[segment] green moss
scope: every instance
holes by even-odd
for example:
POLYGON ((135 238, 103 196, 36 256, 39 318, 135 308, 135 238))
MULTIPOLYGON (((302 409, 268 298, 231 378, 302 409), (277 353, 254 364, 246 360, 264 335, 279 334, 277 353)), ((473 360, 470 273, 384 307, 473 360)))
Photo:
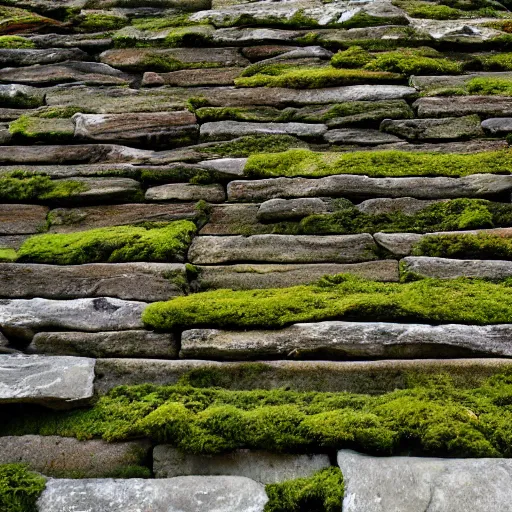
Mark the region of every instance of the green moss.
POLYGON ((186 14, 178 14, 171 17, 153 17, 137 18, 133 19, 132 24, 133 27, 139 30, 146 31, 160 31, 174 27, 181 28, 195 24, 189 20, 190 15, 186 14))
POLYGON ((34 117, 46 119, 68 119, 72 117, 77 113, 93 113, 86 109, 76 106, 69 106, 65 107, 45 107, 36 111, 38 112, 31 113, 31 117, 34 117))
POLYGON ((24 37, 18 36, 0 36, 0 49, 32 49, 36 47, 35 43, 24 37))
POLYGON ((479 60, 484 70, 489 71, 508 71, 512 70, 512 53, 500 53, 498 54, 492 55, 480 58, 479 60))
POLYGON ((498 173, 509 174, 512 167, 512 152, 508 150, 495 151, 472 154, 447 154, 403 152, 394 150, 390 151, 376 151, 345 153, 322 153, 301 149, 293 149, 283 153, 273 154, 257 154, 250 156, 244 170, 246 176, 252 178, 267 178, 283 176, 294 177, 300 176, 309 177, 319 177, 340 174, 354 174, 375 177, 400 176, 443 176, 460 177, 478 173, 498 173))
POLYGON ((26 466, 19 464, 9 464, 5 465, 0 465, 0 509, 3 512, 37 512, 36 502, 46 485, 46 479, 36 473, 27 470, 26 466))
POLYGON ((512 96, 512 79, 490 78, 474 78, 467 82, 466 88, 469 94, 480 95, 495 95, 512 96))
POLYGON ((10 123, 9 128, 9 132, 16 138, 38 140, 52 142, 60 142, 72 139, 74 135, 74 124, 70 119, 53 117, 48 118, 42 117, 32 117, 28 115, 22 115, 16 120, 10 123))
POLYGON ((102 13, 88 13, 80 17, 80 21, 77 27, 78 30, 84 32, 105 32, 117 30, 123 27, 129 23, 129 20, 125 17, 102 13))
POLYGON ((214 68, 221 67, 222 63, 212 62, 184 62, 167 55, 154 53, 150 53, 144 57, 140 63, 126 67, 127 70, 138 71, 171 72, 186 69, 193 69, 214 68))
POLYGON ((21 32, 47 25, 49 26, 59 24, 54 20, 50 19, 24 9, 14 7, 0 6, 0 34, 7 34, 15 32, 21 32))
POLYGON ((265 489, 269 500, 265 507, 264 512, 298 512, 302 511, 315 512, 338 512, 342 510, 344 491, 343 475, 340 469, 335 466, 319 471, 310 477, 291 480, 280 483, 267 485, 265 489))
POLYGON ((331 60, 331 65, 336 68, 345 68, 349 69, 354 68, 361 68, 371 62, 374 58, 372 55, 360 46, 352 46, 346 50, 340 51, 333 56, 331 60))
POLYGON ((57 264, 78 264, 98 262, 155 261, 182 261, 196 229, 195 225, 189 221, 177 221, 155 227, 133 226, 122 226, 103 228, 68 234, 49 234, 34 236, 25 241, 18 252, 18 261, 57 264))
POLYGON ((0 262, 12 262, 16 260, 17 256, 16 250, 14 249, 0 248, 0 262))
POLYGON ((455 9, 451 7, 443 5, 437 5, 432 3, 422 2, 411 2, 408 6, 407 11, 410 16, 414 18, 422 18, 440 20, 451 20, 461 18, 462 13, 459 9, 455 9))
POLYGON ((207 45, 213 41, 212 35, 214 31, 213 27, 206 25, 194 25, 196 26, 180 27, 176 28, 170 31, 166 37, 163 45, 167 47, 200 47, 203 45, 207 45))
POLYGON ((292 323, 338 319, 350 319, 378 321, 395 321, 444 322, 484 324, 510 322, 512 311, 512 289, 508 286, 461 279, 448 282, 440 280, 428 279, 408 284, 378 283, 351 276, 340 275, 311 285, 279 289, 241 291, 221 290, 201 293, 152 304, 144 310, 143 319, 147 326, 162 330, 187 329, 199 327, 250 329, 259 328, 279 328, 292 323))

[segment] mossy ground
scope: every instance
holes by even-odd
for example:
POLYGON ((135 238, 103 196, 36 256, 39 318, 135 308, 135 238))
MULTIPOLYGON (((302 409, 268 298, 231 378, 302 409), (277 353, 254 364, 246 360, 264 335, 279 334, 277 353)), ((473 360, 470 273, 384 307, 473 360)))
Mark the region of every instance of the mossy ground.
POLYGON ((27 470, 26 467, 20 464, 9 464, 5 465, 0 465, 0 510, 3 512, 37 512, 36 502, 46 485, 46 479, 36 473, 27 470))
POLYGON ((68 234, 47 234, 34 236, 25 241, 18 252, 18 261, 67 265, 100 262, 159 261, 183 261, 185 253, 196 230, 195 224, 189 221, 178 221, 164 224, 148 226, 120 226, 103 228, 68 234))

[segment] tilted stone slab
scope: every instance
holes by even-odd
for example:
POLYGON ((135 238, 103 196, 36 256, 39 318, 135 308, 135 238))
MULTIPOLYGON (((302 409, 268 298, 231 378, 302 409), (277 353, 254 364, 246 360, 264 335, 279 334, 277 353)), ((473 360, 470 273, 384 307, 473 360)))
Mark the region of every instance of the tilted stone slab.
POLYGON ((49 480, 37 504, 38 512, 88 511, 131 512, 140 511, 163 512, 177 511, 184 512, 263 512, 267 499, 263 485, 244 477, 222 476, 188 476, 169 479, 119 479, 49 480))
POLYGON ((419 118, 432 118, 456 116, 464 116, 472 114, 476 114, 487 117, 502 116, 512 116, 512 97, 491 95, 492 96, 470 96, 430 97, 420 98, 414 102, 413 106, 417 112, 419 118))
POLYGON ((150 302, 164 300, 184 293, 182 282, 186 282, 185 266, 181 264, 136 262, 113 264, 103 263, 63 266, 56 265, 0 263, 0 298, 31 298, 38 297, 52 299, 73 299, 91 297, 115 297, 120 299, 150 302))
POLYGON ((56 63, 70 60, 73 61, 87 60, 87 54, 78 48, 71 49, 0 49, 0 66, 5 67, 11 67, 39 65, 56 63))
POLYGON ((167 478, 192 475, 226 475, 246 477, 265 485, 300 478, 308 477, 321 470, 330 467, 330 461, 327 454, 279 454, 256 450, 238 450, 225 454, 209 456, 184 453, 169 445, 157 445, 153 451, 153 470, 156 478, 167 478))
POLYGON ((421 199, 443 199, 465 197, 485 197, 497 195, 512 190, 512 176, 505 175, 476 174, 459 178, 437 177, 371 178, 367 176, 345 175, 336 175, 317 179, 305 178, 279 178, 243 181, 231 181, 228 186, 228 201, 249 201, 254 202, 277 198, 320 197, 328 196, 333 197, 369 198, 384 196, 397 198, 406 196, 421 199))
POLYGON ((279 288, 311 283, 316 281, 326 275, 333 275, 343 273, 348 273, 372 280, 388 282, 395 282, 399 281, 398 263, 395 259, 348 264, 243 264, 211 266, 198 266, 199 273, 196 279, 191 283, 191 287, 195 290, 223 289, 224 288, 240 290, 246 289, 279 288))
POLYGON ((249 237, 238 236, 230 237, 199 237, 195 238, 189 250, 188 257, 193 264, 215 264, 246 261, 284 263, 310 263, 314 262, 353 263, 378 259, 375 253, 376 246, 371 235, 367 234, 334 236, 282 235, 257 235, 249 237))
POLYGON ((512 357, 512 326, 506 325, 474 326, 453 324, 436 326, 419 324, 326 321, 326 322, 296 324, 281 330, 265 331, 261 330, 241 332, 210 329, 196 329, 183 332, 180 357, 195 359, 238 360, 252 360, 264 358, 299 359, 334 359, 338 360, 362 358, 375 359, 380 358, 387 359, 442 357, 468 357, 473 356, 512 357))
POLYGON ((38 298, 28 300, 20 299, 0 299, 0 328, 10 338, 26 340, 30 340, 36 332, 47 330, 74 330, 92 332, 139 329, 143 328, 141 314, 147 303, 132 301, 126 301, 114 298, 101 297, 70 300, 53 300, 38 298))
POLYGON ((79 474, 81 478, 98 478, 112 476, 120 473, 128 467, 143 466, 152 446, 148 441, 136 441, 109 443, 101 440, 82 441, 69 437, 30 435, 23 436, 5 436, 1 438, 0 464, 10 464, 17 463, 26 464, 31 470, 53 477, 74 477, 79 474))
POLYGON ((46 218, 49 208, 43 206, 16 204, 0 204, 0 234, 6 235, 27 234, 34 234, 45 228, 46 218))
POLYGON ((70 357, 50 357, 34 355, 29 356, 15 355, 3 355, 0 359, 0 403, 20 403, 27 402, 40 404, 53 407, 69 407, 75 405, 79 405, 93 397, 94 368, 95 364, 95 359, 70 357))
POLYGON ((345 495, 343 505, 343 512, 423 512, 427 511, 438 512, 486 512, 490 510, 497 512, 506 512, 510 511, 512 468, 512 459, 455 459, 404 457, 373 457, 342 449, 338 454, 338 462, 344 477, 345 495))
POLYGON ((27 352, 42 354, 80 356, 86 357, 105 358, 111 357, 118 358, 135 358, 174 359, 178 357, 179 341, 173 333, 158 333, 142 330, 132 330, 130 331, 122 331, 90 333, 86 332, 41 332, 36 334, 31 343, 27 348, 27 352))
POLYGON ((203 185, 196 185, 188 183, 173 183, 150 188, 146 191, 145 199, 148 201, 197 201, 201 200, 214 203, 220 203, 226 200, 226 194, 223 186, 219 184, 203 185))

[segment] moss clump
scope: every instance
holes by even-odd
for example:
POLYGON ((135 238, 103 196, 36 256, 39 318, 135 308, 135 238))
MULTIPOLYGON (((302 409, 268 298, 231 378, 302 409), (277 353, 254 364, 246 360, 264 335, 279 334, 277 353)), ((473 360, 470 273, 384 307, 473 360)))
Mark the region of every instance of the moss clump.
POLYGON ((495 95, 512 96, 512 79, 490 78, 475 78, 467 82, 466 87, 469 94, 476 95, 495 95))
POLYGON ((32 49, 36 47, 35 43, 29 40, 24 37, 18 36, 0 36, 0 49, 32 49))
POLYGON ((103 228, 68 234, 45 234, 32 237, 25 241, 18 252, 18 261, 55 264, 80 264, 98 262, 159 261, 182 261, 196 229, 195 225, 189 221, 177 221, 155 227, 133 226, 122 226, 103 228))
POLYGON ((279 328, 293 323, 337 319, 350 319, 380 321, 448 322, 482 324, 510 322, 512 313, 512 288, 506 285, 459 279, 448 282, 442 280, 428 279, 406 284, 378 283, 347 275, 341 275, 322 280, 315 284, 288 288, 244 291, 220 290, 180 297, 167 302, 157 302, 147 307, 143 314, 143 321, 150 327, 162 330, 187 329, 200 327, 248 329, 263 328, 279 328))
POLYGON ((38 474, 27 470, 26 466, 19 464, 9 464, 5 465, 0 465, 0 509, 3 512, 37 512, 36 502, 46 485, 46 479, 38 474))
POLYGON ((11 249, 3 248, 4 249, 0 249, 0 262, 12 262, 16 260, 17 258, 17 254, 15 249, 11 249))
POLYGON ((77 26, 77 30, 84 32, 105 32, 117 30, 123 27, 129 23, 129 20, 125 17, 102 13, 88 13, 81 17, 79 24, 77 26))
POLYGON ((46 26, 58 25, 58 23, 54 20, 20 8, 5 6, 0 6, 0 34, 7 34, 32 30, 46 26))
POLYGON ((498 54, 492 55, 480 58, 479 60, 484 70, 489 71, 508 71, 512 70, 512 53, 500 53, 498 54))
POLYGON ((460 18, 463 13, 459 10, 445 5, 440 5, 424 2, 412 2, 407 9, 409 15, 414 18, 419 18, 441 20, 451 20, 460 18))
POLYGON ((482 234, 460 234, 430 235, 421 239, 413 248, 413 254, 417 255, 435 257, 473 259, 500 260, 508 260, 512 259, 512 238, 495 234, 482 234))
POLYGON ((359 46, 352 46, 346 50, 340 51, 333 56, 331 60, 332 66, 336 68, 345 68, 349 69, 354 68, 361 68, 371 62, 375 58, 367 51, 359 46))
POLYGON ((468 154, 444 154, 403 152, 394 150, 345 153, 322 153, 301 149, 293 149, 283 153, 273 154, 257 154, 250 156, 244 170, 246 176, 252 178, 267 178, 284 176, 291 177, 320 177, 341 174, 354 174, 375 177, 410 176, 443 176, 460 177, 478 173, 498 173, 509 174, 512 167, 512 151, 505 150, 468 154))
POLYGON ((344 482, 341 470, 335 466, 320 471, 307 478, 301 478, 280 483, 267 485, 265 489, 269 499, 263 512, 298 512, 302 511, 315 512, 338 512, 342 510, 344 494, 344 482))
POLYGON ((73 123, 70 119, 53 117, 48 118, 42 117, 32 117, 28 115, 23 115, 9 125, 9 132, 16 138, 38 140, 52 142, 59 142, 69 140, 73 138, 75 128, 73 123))

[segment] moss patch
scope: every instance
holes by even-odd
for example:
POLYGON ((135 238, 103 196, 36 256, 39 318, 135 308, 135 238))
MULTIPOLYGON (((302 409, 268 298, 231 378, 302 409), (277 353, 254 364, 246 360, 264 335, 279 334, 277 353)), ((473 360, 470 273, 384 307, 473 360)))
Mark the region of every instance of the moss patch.
POLYGON ((80 32, 105 32, 117 30, 123 27, 129 23, 129 20, 125 17, 97 12, 99 13, 88 13, 80 17, 79 22, 76 27, 80 32))
POLYGON ((32 117, 28 115, 23 115, 9 125, 9 131, 16 139, 28 139, 52 142, 56 143, 72 139, 74 135, 75 125, 70 119, 53 117, 48 118, 42 117, 32 117))
POLYGON ((26 466, 19 464, 9 464, 5 465, 0 465, 0 509, 3 512, 37 512, 36 502, 46 485, 46 479, 36 473, 27 470, 26 466))
POLYGON ((488 78, 475 78, 467 82, 466 86, 468 93, 474 95, 495 95, 512 96, 512 79, 488 78))
POLYGON ((24 37, 18 36, 0 36, 0 49, 32 49, 36 47, 35 43, 24 37))
POLYGON ((17 256, 16 250, 14 249, 7 249, 3 248, 5 249, 0 249, 0 262, 12 262, 16 260, 17 256))
POLYGON ((155 227, 135 226, 122 226, 103 228, 68 234, 45 234, 32 237, 25 241, 18 252, 18 261, 55 264, 80 264, 98 262, 159 261, 183 261, 185 253, 196 230, 196 225, 189 221, 177 221, 155 227))

